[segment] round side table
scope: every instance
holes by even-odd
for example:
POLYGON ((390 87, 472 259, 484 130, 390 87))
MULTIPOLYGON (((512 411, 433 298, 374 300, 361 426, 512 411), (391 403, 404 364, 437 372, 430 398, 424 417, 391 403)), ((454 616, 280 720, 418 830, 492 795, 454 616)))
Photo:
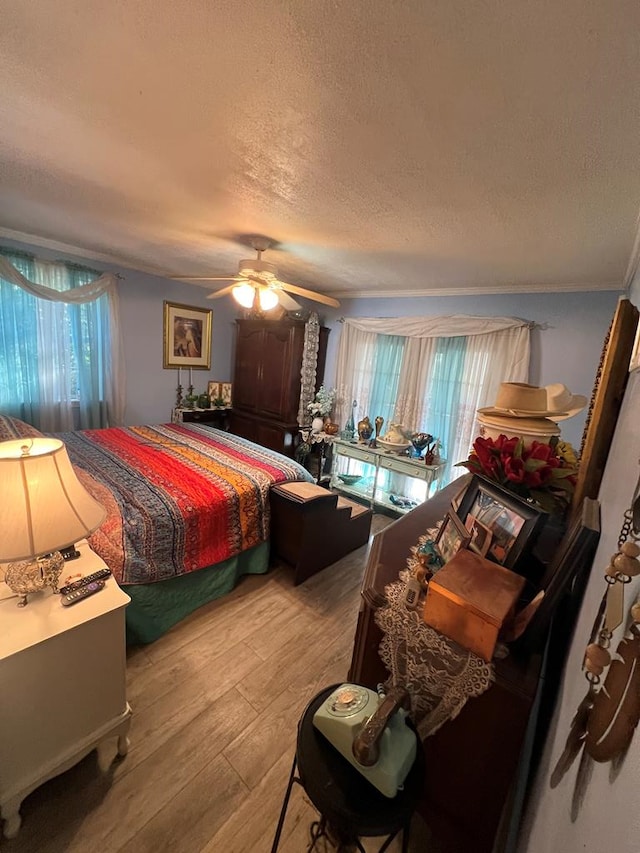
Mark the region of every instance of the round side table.
POLYGON ((360 837, 387 836, 378 853, 385 851, 399 832, 403 832, 402 852, 407 853, 408 849, 410 821, 421 794, 425 773, 424 751, 418 737, 416 759, 401 789, 394 798, 387 798, 366 780, 329 742, 313 725, 314 712, 339 684, 335 684, 319 692, 309 703, 298 724, 297 747, 271 851, 277 852, 293 784, 300 784, 321 816, 312 835, 313 843, 309 850, 313 850, 316 840, 328 834, 338 842, 338 851, 351 845, 362 853, 366 853, 359 840, 360 837))

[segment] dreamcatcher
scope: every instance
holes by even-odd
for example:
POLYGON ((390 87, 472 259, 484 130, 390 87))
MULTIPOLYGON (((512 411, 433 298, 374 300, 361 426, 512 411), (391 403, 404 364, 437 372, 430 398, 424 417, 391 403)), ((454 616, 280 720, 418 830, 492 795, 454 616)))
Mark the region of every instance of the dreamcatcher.
POLYGON ((629 610, 629 626, 613 655, 610 650, 613 633, 625 619, 624 586, 640 573, 640 544, 640 482, 639 478, 629 510, 624 513, 624 519, 618 540, 618 549, 611 559, 604 576, 606 587, 586 650, 583 667, 589 687, 573 718, 564 750, 551 774, 550 787, 555 788, 578 756, 582 752, 571 809, 571 819, 576 820, 593 761, 620 763, 624 757, 640 717, 640 596, 629 610))

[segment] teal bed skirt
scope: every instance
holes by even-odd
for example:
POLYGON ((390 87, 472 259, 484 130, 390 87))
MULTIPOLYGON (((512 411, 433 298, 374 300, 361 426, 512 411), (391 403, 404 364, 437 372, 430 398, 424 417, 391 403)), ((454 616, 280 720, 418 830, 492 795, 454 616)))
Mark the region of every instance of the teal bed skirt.
POLYGON ((131 601, 126 610, 127 645, 147 644, 154 641, 199 607, 230 592, 243 575, 265 573, 269 566, 269 542, 265 542, 224 562, 166 580, 151 584, 122 585, 122 589, 130 596, 131 601))

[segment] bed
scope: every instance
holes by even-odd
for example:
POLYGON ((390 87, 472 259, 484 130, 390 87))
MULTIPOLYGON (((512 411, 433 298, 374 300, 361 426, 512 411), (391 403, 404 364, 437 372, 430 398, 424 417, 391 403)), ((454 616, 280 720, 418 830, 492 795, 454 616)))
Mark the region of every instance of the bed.
MULTIPOLYGON (((132 599, 127 611, 127 641, 132 644, 152 642, 201 605, 229 592, 243 575, 267 572, 269 561, 269 491, 272 485, 295 480, 314 482, 310 474, 293 460, 239 437, 203 425, 181 423, 88 430, 55 434, 63 441, 82 484, 107 508, 107 519, 88 541, 103 560, 132 599)), ((40 435, 31 425, 0 415, 0 439, 40 435)))

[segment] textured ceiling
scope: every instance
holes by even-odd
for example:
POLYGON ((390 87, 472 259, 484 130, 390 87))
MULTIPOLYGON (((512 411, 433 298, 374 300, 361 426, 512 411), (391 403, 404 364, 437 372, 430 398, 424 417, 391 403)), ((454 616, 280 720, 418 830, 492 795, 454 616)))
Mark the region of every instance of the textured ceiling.
POLYGON ((636 0, 614 2, 505 0, 216 0, 1 0, 0 43, 0 234, 58 241, 135 268, 166 274, 221 275, 236 272, 238 259, 252 255, 233 237, 255 233, 272 236, 280 245, 264 258, 278 264, 282 278, 334 294, 488 292, 621 287, 632 250, 640 197, 640 5, 636 0))

